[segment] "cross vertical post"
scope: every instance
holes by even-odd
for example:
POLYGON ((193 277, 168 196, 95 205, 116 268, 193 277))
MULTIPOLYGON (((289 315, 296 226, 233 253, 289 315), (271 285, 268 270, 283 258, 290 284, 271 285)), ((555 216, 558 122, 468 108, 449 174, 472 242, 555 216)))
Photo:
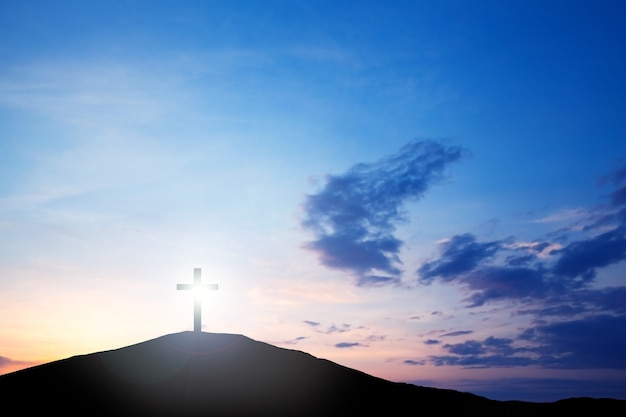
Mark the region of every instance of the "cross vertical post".
POLYGON ((197 291, 196 288, 201 285, 201 268, 194 268, 194 332, 201 332, 201 295, 200 291, 197 291))
POLYGON ((218 290, 218 284, 201 284, 201 268, 194 268, 194 280, 193 284, 177 284, 177 290, 192 290, 194 293, 194 332, 201 332, 201 305, 202 301, 201 294, 202 290, 218 290))

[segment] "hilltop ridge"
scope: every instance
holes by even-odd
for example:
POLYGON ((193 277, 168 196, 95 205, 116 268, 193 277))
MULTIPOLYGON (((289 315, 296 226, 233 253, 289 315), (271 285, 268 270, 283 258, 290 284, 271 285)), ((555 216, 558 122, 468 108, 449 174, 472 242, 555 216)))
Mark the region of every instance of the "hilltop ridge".
POLYGON ((392 382, 311 355, 301 351, 281 348, 240 335, 190 332, 183 332, 163 336, 123 348, 72 357, 0 376, 0 387, 6 406, 15 401, 23 412, 56 411, 71 415, 84 413, 86 408, 119 415, 134 415, 138 413, 157 415, 333 415, 340 413, 376 412, 395 413, 420 413, 427 410, 449 411, 463 409, 484 415, 520 415, 535 411, 562 412, 593 407, 594 412, 626 410, 626 401, 587 399, 573 399, 551 403, 499 402, 472 394, 392 382), (23 401, 24 395, 31 395, 34 401, 23 401))

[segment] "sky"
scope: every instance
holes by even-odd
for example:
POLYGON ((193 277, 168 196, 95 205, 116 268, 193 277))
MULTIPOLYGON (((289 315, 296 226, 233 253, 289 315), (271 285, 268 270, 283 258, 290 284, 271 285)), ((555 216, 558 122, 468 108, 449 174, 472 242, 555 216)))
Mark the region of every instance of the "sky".
POLYGON ((203 294, 203 332, 238 333, 281 347, 300 350, 390 380, 470 392, 501 400, 551 401, 574 396, 626 398, 626 25, 626 4, 621 1, 272 1, 1 1, 0 26, 0 374, 75 355, 123 347, 164 335, 193 329, 193 295, 175 286, 193 281, 193 268, 201 268, 203 283, 218 283, 220 289, 203 294))

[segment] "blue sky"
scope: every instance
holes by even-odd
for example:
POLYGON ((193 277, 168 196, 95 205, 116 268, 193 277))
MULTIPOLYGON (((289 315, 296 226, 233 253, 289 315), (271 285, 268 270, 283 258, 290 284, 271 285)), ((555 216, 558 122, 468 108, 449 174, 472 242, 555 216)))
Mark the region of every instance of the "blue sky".
POLYGON ((25 2, 3 1, 0 33, 0 372, 77 354, 110 349, 193 327, 191 295, 176 291, 176 283, 193 281, 193 268, 202 267, 204 282, 218 282, 221 290, 205 295, 203 330, 234 333, 314 354, 388 379, 469 391, 500 399, 549 400, 578 395, 624 397, 626 332, 626 190, 626 57, 625 5, 618 1, 335 2, 241 1, 25 2))

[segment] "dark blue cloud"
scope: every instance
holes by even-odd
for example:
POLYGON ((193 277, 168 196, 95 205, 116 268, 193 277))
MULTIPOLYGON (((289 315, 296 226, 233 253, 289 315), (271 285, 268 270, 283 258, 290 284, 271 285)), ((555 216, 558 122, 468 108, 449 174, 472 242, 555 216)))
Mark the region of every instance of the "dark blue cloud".
POLYGON ((460 159, 466 152, 463 148, 447 146, 433 141, 414 141, 405 146, 397 153, 374 163, 355 165, 344 174, 327 176, 325 185, 318 193, 307 196, 303 205, 304 215, 301 224, 315 235, 315 239, 307 243, 304 247, 315 252, 321 263, 327 267, 346 271, 356 277, 356 285, 367 286, 383 285, 400 282, 401 262, 398 256, 403 242, 393 235, 396 224, 407 217, 403 209, 405 202, 421 199, 430 186, 444 179, 444 172, 448 165, 460 159))
POLYGON ((500 349, 504 348, 508 350, 513 342, 513 340, 508 338, 497 338, 493 336, 491 336, 486 339, 485 339, 484 343, 485 345, 490 347, 491 348, 500 349))
POLYGON ((432 339, 429 339, 424 341, 424 343, 427 345, 435 345, 440 344, 440 341, 438 340, 432 339))
POLYGON ((475 237, 471 234, 455 235, 448 241, 441 245, 441 256, 437 260, 424 263, 418 270, 421 283, 430 283, 433 279, 438 278, 444 281, 451 281, 460 275, 471 271, 482 262, 493 257, 501 247, 502 243, 498 241, 481 243, 477 242, 475 237))
MULTIPOLYGON (((439 246, 439 257, 422 264, 416 271, 420 283, 428 285, 435 281, 460 285, 471 292, 465 300, 469 307, 478 307, 488 303, 507 300, 518 301, 542 301, 544 306, 530 308, 526 311, 545 309, 545 314, 558 315, 568 311, 572 313, 588 309, 579 302, 569 306, 557 300, 565 294, 579 294, 592 295, 585 292, 595 280, 598 270, 621 262, 626 261, 626 208, 614 207, 622 202, 623 187, 612 193, 614 205, 601 205, 580 211, 580 218, 571 230, 579 230, 577 240, 570 241, 567 235, 569 228, 560 229, 560 242, 539 239, 531 243, 516 242, 513 236, 504 240, 479 241, 474 235, 467 233, 453 236, 439 246), (561 247, 550 250, 557 242, 561 247)), ((625 180, 626 166, 602 180, 617 185, 625 180)))
POLYGON ((541 305, 540 307, 521 309, 517 310, 514 314, 521 315, 529 315, 527 314, 535 315, 539 317, 560 316, 571 316, 582 313, 587 311, 587 308, 580 306, 575 306, 568 304, 562 304, 557 301, 553 305, 548 302, 546 305, 541 305))
POLYGON ((480 342, 474 340, 470 340, 465 342, 456 344, 446 344, 442 347, 451 353, 459 355, 479 355, 485 353, 485 350, 480 342))
POLYGON ((599 311, 614 314, 626 314, 626 289, 625 285, 620 287, 610 287, 599 289, 577 291, 571 294, 569 297, 579 305, 585 305, 592 311, 597 312, 599 311))
POLYGON ((594 280, 596 269, 620 262, 626 259, 626 228, 622 227, 618 227, 614 229, 598 236, 579 241, 573 242, 561 250, 554 251, 554 254, 561 255, 553 268, 553 272, 558 275, 573 278, 581 278, 583 282, 594 280))
POLYGON ((513 347, 515 340, 507 338, 498 338, 491 336, 482 341, 470 340, 460 343, 443 345, 442 348, 448 353, 444 355, 435 355, 431 356, 428 362, 438 366, 459 366, 471 368, 498 367, 506 367, 529 366, 535 364, 533 357, 527 354, 533 350, 525 347, 513 347))
POLYGON ((469 302, 469 307, 474 307, 481 306, 488 302, 507 299, 542 298, 548 295, 554 290, 553 285, 546 280, 544 271, 540 269, 513 267, 499 267, 494 266, 483 268, 475 271, 461 278, 460 281, 473 291, 472 295, 464 300, 469 302))
POLYGON ((457 283, 472 292, 465 300, 469 307, 478 307, 490 302, 509 300, 549 300, 556 294, 562 295, 564 291, 584 290, 595 280, 597 270, 626 260, 626 226, 620 225, 602 234, 571 242, 560 249, 549 251, 542 260, 537 255, 548 247, 549 243, 545 242, 528 245, 516 245, 512 240, 506 244, 501 241, 478 242, 474 236, 469 234, 454 237, 442 245, 439 258, 425 263, 418 269, 419 281, 427 285, 436 280, 448 283, 457 283), (519 252, 521 247, 528 253, 523 256, 506 254, 519 252))
POLYGON ((357 276, 361 277, 368 271, 377 269, 389 273, 393 279, 400 274, 400 269, 395 266, 399 261, 397 255, 403 242, 391 236, 382 236, 369 240, 358 240, 353 236, 326 235, 320 237, 315 241, 308 243, 307 248, 317 252, 321 262, 328 267, 355 272, 357 276))
POLYGON ((341 342, 341 343, 334 344, 336 348, 349 348, 361 346, 366 346, 362 344, 357 342, 352 343, 348 342, 341 342))
POLYGON ((437 366, 459 366, 472 368, 481 367, 502 367, 541 366, 547 368, 576 369, 626 369, 626 315, 611 315, 601 314, 570 320, 539 324, 530 327, 521 332, 516 339, 489 337, 481 341, 469 340, 459 343, 442 345, 445 354, 430 356, 427 362, 437 366))
MULTIPOLYGON (((438 257, 423 264, 417 271, 419 281, 425 285, 436 281, 458 285, 470 294, 464 300, 469 308, 497 302, 517 306, 512 315, 532 315, 534 319, 526 329, 520 329, 519 334, 511 338, 489 337, 483 340, 468 340, 440 345, 441 353, 428 358, 426 362, 437 366, 494 367, 538 366, 546 368, 579 369, 626 369, 626 286, 599 287, 598 270, 626 261, 626 209, 622 207, 621 187, 611 195, 611 204, 599 205, 586 210, 580 210, 574 224, 559 230, 560 240, 539 239, 532 242, 519 242, 513 237, 504 240, 490 240, 482 242, 469 233, 454 236, 441 245, 438 257)), ((616 185, 626 180, 626 167, 607 180, 616 185)), ((620 270, 615 268, 611 274, 618 274, 620 270)))
POLYGON ((528 357, 516 356, 494 355, 469 355, 465 356, 451 355, 444 355, 440 356, 435 356, 431 357, 431 363, 436 366, 460 366, 466 368, 478 368, 501 367, 525 367, 535 364, 535 361, 528 357))
POLYGON ((491 301, 532 297, 546 297, 553 288, 554 284, 546 279, 546 272, 537 255, 549 246, 548 242, 537 242, 523 247, 524 253, 519 255, 520 249, 516 247, 511 239, 479 242, 473 234, 455 235, 440 246, 440 255, 437 259, 423 263, 417 271, 420 282, 427 285, 436 280, 443 282, 454 282, 462 285, 471 290, 472 294, 466 299, 470 307, 477 307, 491 301), (496 255, 510 253, 502 259, 496 261, 496 255))
POLYGON ((313 321, 309 320, 305 320, 302 322, 310 326, 315 327, 320 325, 320 323, 318 322, 313 321))
POLYGON ((427 362, 437 366, 488 367, 500 367, 537 366, 548 368, 580 369, 587 368, 626 369, 626 325, 626 286, 595 289, 577 289, 553 295, 536 303, 536 308, 519 309, 514 314, 529 314, 537 317, 534 324, 523 330, 514 338, 500 338, 491 336, 481 341, 469 340, 458 343, 441 345, 446 354, 431 356, 427 362))
POLYGON ((555 283, 547 279, 547 272, 536 256, 550 245, 546 242, 535 242, 531 245, 524 245, 525 255, 518 255, 519 250, 510 239, 506 241, 499 240, 480 243, 473 234, 455 235, 440 246, 440 258, 424 263, 418 270, 419 281, 427 285, 436 280, 444 282, 452 282, 462 285, 471 291, 470 296, 465 299, 471 307, 481 306, 488 302, 507 299, 540 298, 547 297, 555 288, 555 283), (511 253, 502 259, 496 260, 496 255, 511 253))
POLYGON ((532 327, 524 331, 520 338, 540 345, 536 352, 541 354, 540 361, 543 365, 556 368, 591 368, 626 369, 626 319, 626 315, 613 316, 604 314, 587 317, 580 319, 543 324, 532 327))
POLYGON ((447 333, 442 335, 442 337, 452 337, 456 336, 465 335, 473 333, 473 331, 469 330, 465 330, 463 331, 456 331, 447 333))
POLYGON ((556 317, 572 317, 586 313, 589 314, 595 314, 602 313, 614 315, 626 314, 626 286, 619 287, 609 287, 597 289, 580 289, 557 294, 545 300, 537 306, 530 308, 526 308, 518 309, 514 314, 523 315, 535 315, 539 317, 555 316, 556 317))
POLYGON ((403 361, 405 362, 403 363, 414 366, 417 365, 425 365, 427 362, 424 360, 416 360, 408 359, 403 361))
POLYGON ((494 355, 503 356, 510 356, 527 349, 515 348, 512 347, 514 340, 507 338, 498 338, 491 336, 481 342, 474 340, 470 340, 460 343, 443 345, 443 348, 449 353, 462 356, 471 356, 488 355, 484 357, 492 360, 494 355))

